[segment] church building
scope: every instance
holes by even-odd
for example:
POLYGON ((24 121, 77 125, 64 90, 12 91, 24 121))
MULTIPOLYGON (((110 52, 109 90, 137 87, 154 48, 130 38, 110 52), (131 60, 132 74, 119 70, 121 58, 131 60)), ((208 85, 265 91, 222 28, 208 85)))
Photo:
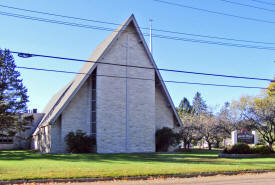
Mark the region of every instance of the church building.
POLYGON ((52 98, 43 112, 44 116, 33 134, 33 141, 34 149, 44 152, 51 153, 66 153, 66 145, 65 138, 68 133, 72 131, 81 130, 96 137, 96 149, 97 153, 121 153, 144 152, 155 152, 155 134, 156 130, 166 127, 177 129, 182 125, 181 121, 178 116, 174 105, 159 71, 146 43, 135 18, 132 14, 128 19, 104 40, 95 50, 74 79, 55 95, 52 98))

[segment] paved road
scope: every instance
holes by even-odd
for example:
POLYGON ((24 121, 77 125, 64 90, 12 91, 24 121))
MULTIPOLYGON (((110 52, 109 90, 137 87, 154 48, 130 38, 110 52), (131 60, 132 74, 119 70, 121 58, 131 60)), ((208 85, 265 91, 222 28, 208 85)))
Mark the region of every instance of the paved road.
MULTIPOLYGON (((178 178, 162 179, 150 180, 142 181, 144 180, 134 181, 113 181, 105 182, 83 183, 71 183, 68 185, 86 185, 90 184, 101 185, 186 185, 184 184, 193 185, 275 185, 275 173, 266 173, 262 174, 254 174, 230 176, 220 176, 208 177, 188 178, 184 179, 178 178)), ((67 185, 69 184, 65 184, 63 185, 67 185)))

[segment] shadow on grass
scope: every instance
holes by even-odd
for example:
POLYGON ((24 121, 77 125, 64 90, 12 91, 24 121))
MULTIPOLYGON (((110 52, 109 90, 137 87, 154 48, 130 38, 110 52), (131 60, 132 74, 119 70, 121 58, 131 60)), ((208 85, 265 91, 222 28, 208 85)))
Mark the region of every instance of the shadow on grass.
MULTIPOLYGON (((165 163, 200 164, 223 165, 239 165, 240 161, 229 159, 224 159, 218 158, 218 151, 207 151, 195 150, 189 153, 148 153, 126 154, 48 154, 36 153, 29 151, 0 151, 0 161, 8 161, 15 160, 13 161, 24 160, 49 160, 54 161, 77 162, 95 162, 112 163, 127 164, 130 162, 156 163, 165 163)), ((242 161, 242 164, 253 165, 259 164, 259 162, 248 162, 242 161)), ((265 162, 261 161, 262 166, 265 162)), ((266 164, 271 164, 267 161, 266 164)))
POLYGON ((212 161, 217 158, 217 153, 208 154, 204 154, 197 152, 199 151, 194 151, 194 153, 149 153, 129 154, 48 154, 36 153, 29 151, 2 151, 0 154, 0 160, 24 160, 37 159, 56 160, 60 160, 72 162, 78 162, 82 161, 89 162, 87 161, 100 162, 118 162, 116 161, 127 162, 129 161, 134 162, 171 162, 169 163, 178 162, 184 162, 188 157, 188 159, 192 158, 197 159, 206 159, 202 161, 204 161, 208 159, 212 161))
POLYGON ((231 161, 227 159, 218 159, 217 155, 218 151, 210 151, 212 152, 206 151, 195 150, 190 153, 149 153, 127 154, 48 154, 36 153, 29 151, 4 151, 0 152, 0 160, 41 160, 56 160, 70 162, 93 162, 120 163, 137 162, 146 162, 151 163, 149 162, 183 163, 199 163, 224 164, 224 161, 231 161))

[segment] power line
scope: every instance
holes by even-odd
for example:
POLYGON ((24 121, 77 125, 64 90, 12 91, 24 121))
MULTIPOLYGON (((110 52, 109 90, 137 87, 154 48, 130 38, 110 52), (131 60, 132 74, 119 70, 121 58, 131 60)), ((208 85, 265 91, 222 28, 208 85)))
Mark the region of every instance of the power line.
POLYGON ((190 33, 174 31, 163 30, 159 29, 152 29, 153 31, 157 31, 166 33, 170 33, 174 34, 183 35, 199 37, 204 38, 217 39, 231 41, 244 42, 248 43, 261 44, 266 44, 268 45, 275 44, 275 42, 271 42, 257 41, 247 40, 232 38, 223 37, 210 35, 205 35, 190 33))
POLYGON ((265 4, 275 6, 275 4, 273 3, 268 2, 259 0, 250 0, 258 3, 265 4))
MULTIPOLYGON (((160 38, 164 39, 180 41, 188 42, 199 43, 213 45, 227 46, 232 47, 244 48, 251 49, 257 49, 270 50, 274 50, 275 48, 273 47, 260 46, 252 45, 238 44, 225 42, 211 41, 195 39, 192 39, 180 37, 167 36, 163 35, 159 35, 153 34, 152 37, 160 38)), ((148 36, 145 34, 144 34, 144 35, 148 36)))
POLYGON ((211 76, 229 78, 233 78, 251 80, 256 80, 273 82, 273 80, 272 79, 260 78, 254 77, 236 76, 232 75, 216 74, 209 73, 197 72, 181 70, 172 69, 162 68, 147 67, 134 65, 119 64, 115 63, 99 62, 88 60, 78 59, 63 57, 53 56, 37 54, 30 53, 26 53, 14 51, 10 51, 10 53, 19 54, 17 55, 24 58, 31 57, 37 57, 50 58, 55 59, 72 61, 81 62, 86 62, 102 64, 109 65, 125 67, 137 68, 148 69, 152 69, 162 71, 171 72, 182 73, 198 75, 211 76))
POLYGON ((0 7, 2 7, 10 9, 18 10, 28 12, 40 14, 53 16, 58 17, 72 19, 76 20, 92 22, 97 23, 113 25, 117 26, 121 24, 110 22, 104 21, 92 19, 82 18, 71 16, 58 14, 47 12, 34 10, 21 8, 0 4, 0 7))
MULTIPOLYGON (((231 85, 221 84, 203 83, 190 82, 178 81, 165 81, 165 80, 161 82, 172 83, 182 84, 195 85, 209 86, 224 87, 238 88, 255 89, 268 89, 266 88, 254 86, 247 86, 231 85)), ((69 71, 59 70, 48 69, 38 68, 29 67, 17 66, 17 68, 22 69, 35 70, 39 71, 54 72, 70 74, 77 74, 90 75, 87 73, 82 73, 69 71)), ((140 78, 130 77, 120 76, 110 75, 95 75, 98 76, 109 77, 114 78, 118 78, 142 80, 149 80, 156 81, 153 79, 140 78)))
POLYGON ((242 3, 226 0, 219 0, 221 1, 232 4, 242 6, 248 7, 252 8, 266 11, 271 12, 273 12, 274 14, 275 10, 264 8, 252 5, 242 3))
POLYGON ((164 4, 180 7, 182 8, 186 8, 198 11, 210 13, 218 15, 221 15, 231 17, 238 18, 240 19, 252 21, 264 23, 275 24, 275 22, 273 21, 266 20, 253 18, 249 17, 245 17, 237 15, 229 14, 221 12, 214 11, 206 9, 198 8, 177 3, 165 1, 163 0, 153 0, 153 1, 164 4))
POLYGON ((42 18, 29 16, 18 14, 11 13, 5 12, 0 11, 0 15, 3 15, 18 18, 32 20, 43 22, 58 24, 66 25, 69 26, 85 28, 98 30, 109 31, 114 31, 114 29, 113 28, 109 28, 96 26, 82 24, 69 22, 61 21, 57 20, 49 19, 42 18))
MULTIPOLYGON (((152 37, 164 39, 180 41, 189 42, 206 44, 215 45, 226 46, 242 48, 254 49, 273 50, 271 51, 275 50, 275 47, 271 47, 252 45, 238 44, 225 42, 211 41, 204 40, 194 39, 179 37, 170 36, 164 35, 153 34, 152 37)), ((85 28, 90 29, 92 29, 104 31, 114 31, 114 29, 110 28, 96 26, 81 24, 69 22, 62 21, 49 19, 35 17, 22 15, 18 14, 9 13, 0 11, 0 15, 2 15, 19 18, 43 22, 58 24, 69 26, 85 28)), ((143 35, 148 36, 150 35, 146 33, 143 35)))
MULTIPOLYGON (((270 42, 256 41, 247 40, 231 38, 221 37, 217 36, 205 35, 189 33, 176 31, 159 29, 154 28, 151 30, 155 31, 167 33, 183 35, 199 37, 203 38, 207 38, 224 40, 242 42, 252 43, 261 44, 275 44, 274 42, 270 42)), ((1 5, 0 3, 0 7, 2 7, 17 10, 28 12, 41 14, 44 15, 48 15, 58 17, 71 19, 85 21, 99 23, 103 24, 116 25, 116 26, 120 25, 120 24, 112 22, 103 21, 99 20, 91 19, 76 17, 65 15, 58 14, 47 12, 38 11, 34 10, 26 9, 15 7, 5 5, 1 5)), ((151 28, 139 27, 139 28, 144 30, 148 30, 151 28)))

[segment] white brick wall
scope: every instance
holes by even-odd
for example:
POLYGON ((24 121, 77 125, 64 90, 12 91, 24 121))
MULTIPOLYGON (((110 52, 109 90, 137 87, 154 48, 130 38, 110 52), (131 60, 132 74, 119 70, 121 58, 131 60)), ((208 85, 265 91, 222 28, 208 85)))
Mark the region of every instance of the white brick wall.
POLYGON ((53 153, 65 153, 66 151, 66 147, 65 138, 68 133, 72 131, 74 132, 79 129, 89 134, 90 126, 88 118, 89 114, 90 114, 89 109, 89 101, 88 90, 88 86, 89 88, 88 81, 83 84, 83 85, 78 92, 64 110, 59 118, 52 128, 52 134, 51 132, 52 139, 51 144, 52 142, 51 151, 53 153))
MULTIPOLYGON (((159 87, 155 85, 155 71, 152 69, 145 69, 128 67, 127 73, 129 78, 144 78, 149 80, 128 79, 126 87, 126 78, 117 78, 102 76, 103 75, 126 77, 126 66, 117 66, 98 64, 97 71, 97 92, 96 101, 97 133, 97 153, 104 153, 142 152, 155 152, 155 130, 165 126, 173 129, 174 123, 174 116, 171 107, 168 106, 168 102, 161 91, 159 87), (128 128, 126 124, 126 114, 128 110, 128 128), (126 101, 126 88, 128 98, 126 101), (128 134, 125 133, 128 129, 128 134)), ((50 148, 52 153, 62 153, 66 152, 66 146, 64 138, 70 131, 82 130, 88 134, 90 133, 90 116, 91 112, 89 98, 89 82, 87 80, 72 100, 67 106, 58 120, 51 128, 51 146, 50 148)), ((135 65, 147 67, 153 67, 143 46, 135 32, 133 26, 128 26, 126 30, 119 38, 100 62, 104 62, 120 64, 126 64, 126 57, 129 65, 135 65), (127 39, 129 46, 127 55, 127 39)))
MULTIPOLYGON (((122 78, 98 77, 97 82, 97 147, 99 153, 141 152, 151 152, 155 151, 155 143, 154 139, 155 129, 155 119, 154 121, 155 113, 155 95, 155 85, 154 78, 155 74, 153 69, 144 69, 128 67, 128 77, 151 79, 153 80, 146 80, 128 79, 127 91, 128 95, 128 107, 126 111, 126 79, 122 78), (128 109, 128 138, 126 135, 126 112, 128 109), (127 145, 126 137, 127 137, 128 143, 127 145)), ((134 33, 133 27, 129 27, 125 30, 131 33, 123 33, 112 47, 108 54, 104 57, 103 62, 126 64, 127 47, 127 39, 128 41, 128 65, 135 65, 151 67, 152 66, 142 44, 139 42, 139 38, 134 33)), ((126 67, 124 66, 99 65, 97 71, 97 75, 112 75, 126 77, 126 67)))
POLYGON ((156 106, 155 105, 156 111, 155 121, 156 123, 156 130, 160 129, 164 127, 174 128, 174 114, 170 105, 168 101, 165 96, 164 92, 162 92, 160 85, 156 85, 156 90, 155 94, 156 106))

